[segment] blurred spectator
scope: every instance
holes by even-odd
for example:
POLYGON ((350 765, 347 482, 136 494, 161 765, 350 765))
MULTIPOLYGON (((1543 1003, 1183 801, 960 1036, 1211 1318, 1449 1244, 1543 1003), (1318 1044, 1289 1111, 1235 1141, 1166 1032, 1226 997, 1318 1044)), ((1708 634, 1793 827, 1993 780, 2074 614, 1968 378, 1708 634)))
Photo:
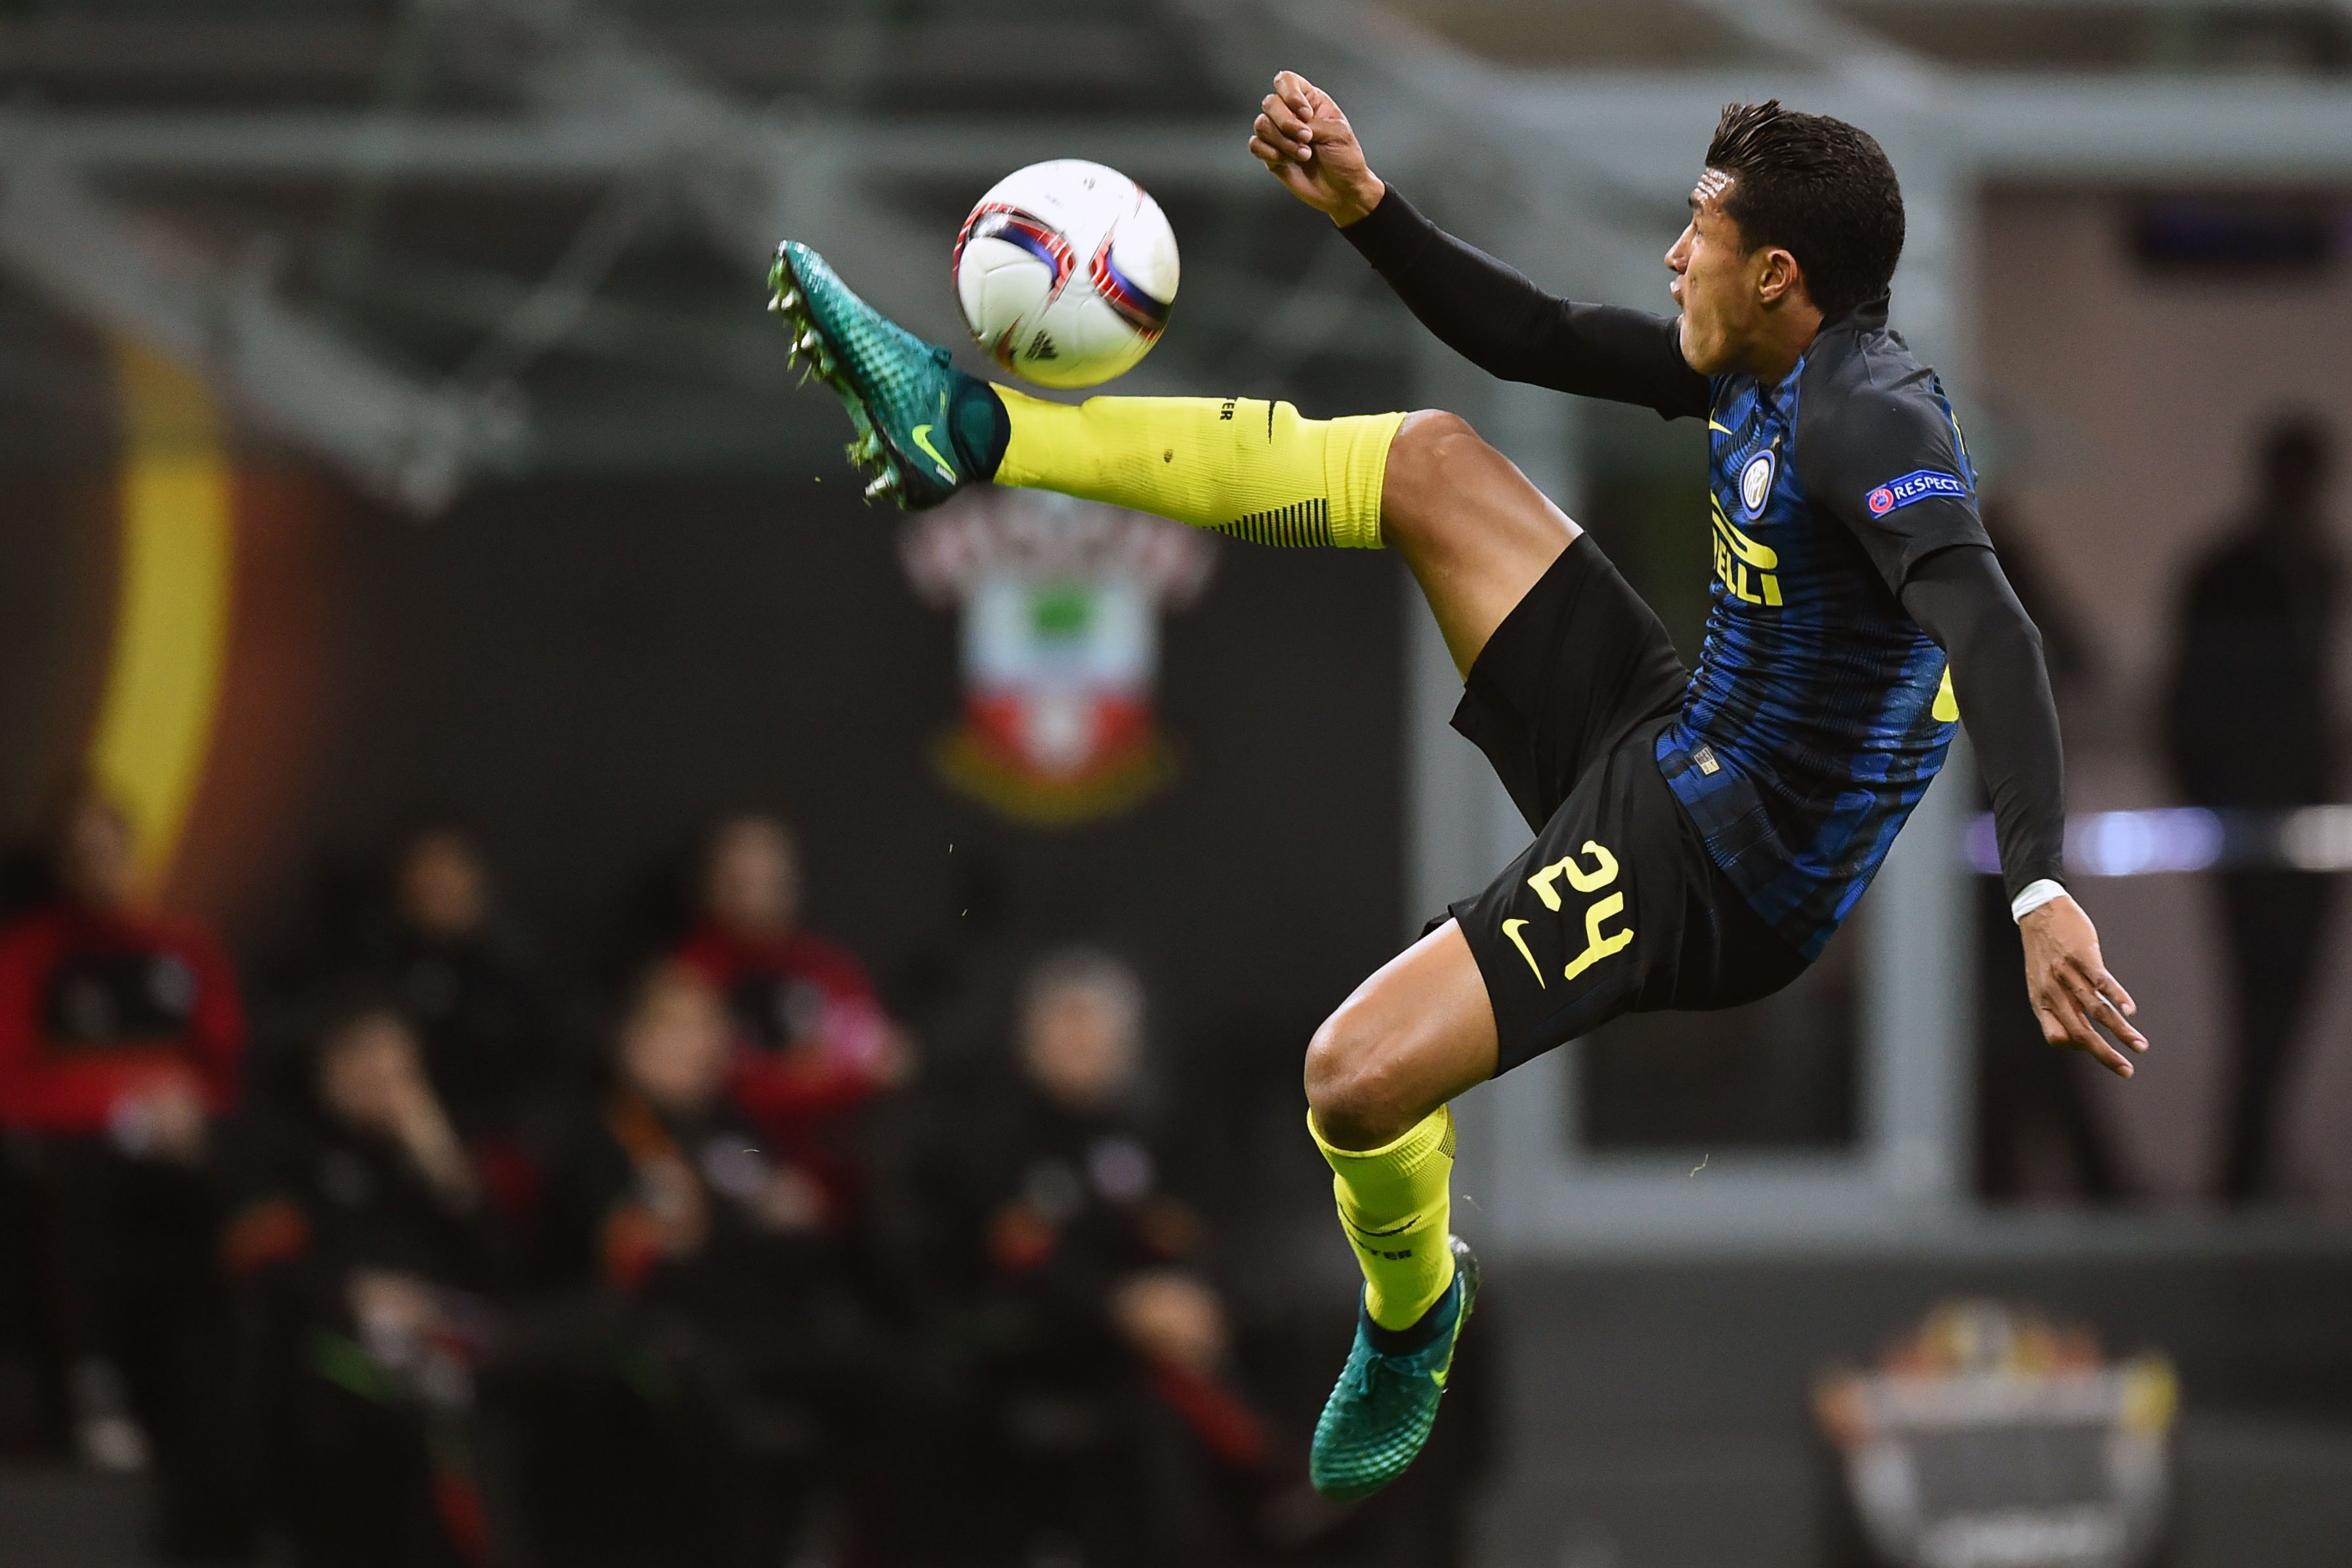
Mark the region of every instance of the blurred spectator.
MULTIPOLYGON (((2000 878, 1979 878, 1979 1058, 1977 1131, 1979 1192, 1990 1200, 2014 1202, 2029 1194, 2036 1139, 2064 1159, 2079 1193, 2095 1201, 2113 1201, 2124 1194, 2109 1140, 2093 1107, 2091 1083, 2103 1070, 2077 1052, 2050 1047, 2032 1009, 2020 977, 2024 971, 2021 941, 2000 878)), ((2104 671, 2081 617, 2042 566, 2040 556, 2005 503, 1988 502, 1983 521, 2012 588, 2042 636, 2053 689, 2062 716, 2071 719, 2099 683, 2104 671)), ((1981 782, 1971 775, 1979 810, 1990 810, 1981 782)))
POLYGON ((846 1208, 852 1194, 855 1165, 839 1117, 906 1076, 910 1058, 902 1038, 880 1007, 866 972, 847 952, 805 932, 799 925, 802 884, 798 845, 788 828, 773 818, 751 814, 724 821, 708 842, 698 882, 700 922, 673 956, 719 990, 733 1020, 737 1043, 731 1092, 773 1141, 825 1183, 836 1205, 846 1208))
POLYGON ((632 998, 619 1032, 614 1087, 572 1127, 551 1169, 546 1216, 570 1276, 588 1283, 600 1302, 541 1344, 527 1380, 532 1438, 529 1485, 542 1556, 551 1563, 706 1565, 781 1562, 819 1522, 808 1507, 827 1470, 838 1469, 856 1404, 869 1394, 878 1359, 868 1352, 861 1314, 845 1289, 825 1187, 771 1145, 726 1095, 733 1047, 725 1004, 698 971, 673 963, 654 970, 632 998))
MULTIPOLYGON (((2167 710, 2167 743, 2178 783, 2189 802, 2213 809, 2278 810, 2328 801, 2336 788, 2338 715, 2330 671, 2337 625, 2342 563, 2327 531, 2325 503, 2332 457, 2326 427, 2312 416, 2279 418, 2256 451, 2255 491, 2244 514, 2191 573, 2178 616, 2179 637, 2167 710)), ((2236 1081, 2221 1180, 2223 1194, 2233 1203, 2252 1200, 2273 1185, 2276 1093, 2308 1012, 2334 892, 2330 878, 2286 869, 2225 870, 2219 879, 2236 1026, 2236 1081)))
POLYGON ((502 1211, 516 1215, 528 1206, 532 1176, 524 1155, 529 1114, 570 1076, 560 1009, 543 966, 527 938, 498 910, 489 872, 473 838, 451 826, 433 824, 407 835, 394 859, 389 908, 361 931, 357 967, 383 985, 418 1034, 432 1086, 502 1211))
POLYGON ((940 1236, 937 1267, 960 1327, 950 1335, 971 1360, 981 1406, 954 1516, 987 1529, 982 1539, 960 1538, 982 1562, 1213 1563, 1234 1546, 1236 1486, 1254 1485, 1267 1465, 1269 1439, 1255 1412, 1232 1389, 1227 1316, 1219 1295, 1195 1268, 1202 1223, 1168 1190, 1166 1155, 1139 1113, 1144 998, 1132 972, 1106 955, 1076 950, 1048 959, 1031 973, 1018 1020, 1018 1071, 954 1097, 929 1157, 929 1193, 940 1236))
POLYGON ((220 1550, 237 1531, 218 1469, 225 1321, 211 1255, 216 1220, 207 1174, 212 1120, 233 1101, 243 1045, 242 1013, 229 962, 209 931, 142 907, 130 825, 120 807, 87 784, 63 794, 49 826, 55 896, 0 930, 0 1120, 39 1216, 36 1228, 45 1332, 76 1444, 87 1463, 111 1469, 157 1468, 160 1525, 166 1548, 190 1552, 220 1550))
POLYGON ((386 1568, 486 1561, 489 1543, 475 1472, 474 1369, 482 1353, 494 1253, 480 1192, 449 1116, 426 1076, 417 1036, 389 1000, 363 1000, 341 1008, 320 1034, 306 1100, 248 1121, 236 1163, 239 1207, 224 1237, 223 1257, 245 1300, 267 1503, 304 1563, 325 1568, 386 1568))

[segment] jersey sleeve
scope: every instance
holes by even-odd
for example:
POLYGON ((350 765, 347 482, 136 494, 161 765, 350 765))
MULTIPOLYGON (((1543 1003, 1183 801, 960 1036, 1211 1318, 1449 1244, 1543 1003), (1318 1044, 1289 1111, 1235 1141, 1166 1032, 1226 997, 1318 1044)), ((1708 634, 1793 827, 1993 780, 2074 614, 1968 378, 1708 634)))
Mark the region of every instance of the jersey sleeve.
POLYGON ((1949 674, 1992 805, 2006 892, 2012 900, 2036 880, 2063 881, 2064 809, 2063 745, 2041 637, 1990 548, 1945 550, 1922 560, 1903 591, 1903 605, 1948 655, 1949 674))
POLYGON ((1795 455, 1801 482, 1811 503, 1843 522, 1862 543, 1891 592, 1900 596, 1914 567, 1936 552, 1960 545, 1991 546, 1980 520, 1973 479, 1958 429, 1939 398, 1922 386, 1848 388, 1829 383, 1801 388, 1795 455))
POLYGON ((1503 379, 1653 408, 1664 417, 1703 417, 1708 410, 1711 384, 1682 358, 1676 320, 1627 308, 1580 303, 1553 296, 1508 266, 1445 233, 1391 186, 1372 213, 1339 230, 1436 337, 1481 368, 1503 379))

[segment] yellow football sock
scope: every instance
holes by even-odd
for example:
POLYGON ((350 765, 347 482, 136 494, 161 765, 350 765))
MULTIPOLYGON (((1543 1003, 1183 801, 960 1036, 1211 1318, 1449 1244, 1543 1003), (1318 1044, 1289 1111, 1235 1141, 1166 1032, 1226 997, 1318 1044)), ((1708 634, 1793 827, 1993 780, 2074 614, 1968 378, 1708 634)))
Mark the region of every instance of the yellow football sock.
POLYGON ((1309 1114, 1309 1132, 1335 1173, 1334 1188, 1339 1217, 1367 1280, 1365 1306, 1375 1324, 1398 1331, 1412 1325, 1443 1296, 1453 1281, 1455 1262, 1449 1244, 1450 1180, 1456 1139, 1449 1108, 1443 1107, 1382 1148, 1360 1152, 1339 1149, 1325 1140, 1309 1114))
POLYGON ((1380 503, 1388 450, 1405 416, 1395 413, 1319 421, 1302 418, 1293 405, 1251 399, 1095 397, 1075 406, 1038 399, 996 386, 1010 420, 1010 438, 994 479, 1000 485, 1043 489, 1141 510, 1266 544, 1380 547, 1380 503))

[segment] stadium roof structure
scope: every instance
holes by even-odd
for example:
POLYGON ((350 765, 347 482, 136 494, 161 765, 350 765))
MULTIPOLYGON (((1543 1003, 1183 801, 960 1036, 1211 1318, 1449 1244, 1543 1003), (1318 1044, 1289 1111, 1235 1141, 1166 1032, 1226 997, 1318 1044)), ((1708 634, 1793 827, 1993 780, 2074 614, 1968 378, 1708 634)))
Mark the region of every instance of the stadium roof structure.
POLYGON ((1163 0, 1072 17, 1035 0, 687 0, 598 5, 588 0, 58 0, 0 22, 0 60, 18 91, 0 121, 0 268, 72 313, 197 363, 264 431, 421 511, 437 510, 471 475, 627 461, 702 461, 776 445, 783 372, 744 301, 777 236, 807 236, 922 331, 956 335, 940 260, 963 202, 1008 167, 1076 151, 1127 168, 1164 197, 1188 240, 1184 323, 1138 381, 1166 384, 1246 366, 1259 378, 1422 369, 1400 315, 1271 193, 1238 148, 1236 127, 1276 61, 1318 72, 1376 126, 1381 158, 1454 224, 1605 293, 1655 294, 1654 257, 1706 126, 1725 99, 1778 91, 1873 124, 1903 166, 1920 223, 1904 285, 1914 332, 1947 354, 1957 347, 1958 192, 1986 179, 2330 180, 2352 174, 2352 6, 2116 0, 1402 0, 1387 10, 1349 0, 1163 0))

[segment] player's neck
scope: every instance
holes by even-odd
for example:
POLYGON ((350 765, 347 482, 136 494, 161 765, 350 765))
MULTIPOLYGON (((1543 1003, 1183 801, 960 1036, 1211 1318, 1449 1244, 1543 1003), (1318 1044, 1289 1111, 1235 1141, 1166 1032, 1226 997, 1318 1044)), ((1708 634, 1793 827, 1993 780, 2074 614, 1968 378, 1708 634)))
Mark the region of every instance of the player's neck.
POLYGON ((1784 303, 1764 314, 1743 358, 1747 371, 1764 385, 1776 385, 1796 367, 1822 325, 1822 314, 1810 301, 1800 300, 1784 303))

